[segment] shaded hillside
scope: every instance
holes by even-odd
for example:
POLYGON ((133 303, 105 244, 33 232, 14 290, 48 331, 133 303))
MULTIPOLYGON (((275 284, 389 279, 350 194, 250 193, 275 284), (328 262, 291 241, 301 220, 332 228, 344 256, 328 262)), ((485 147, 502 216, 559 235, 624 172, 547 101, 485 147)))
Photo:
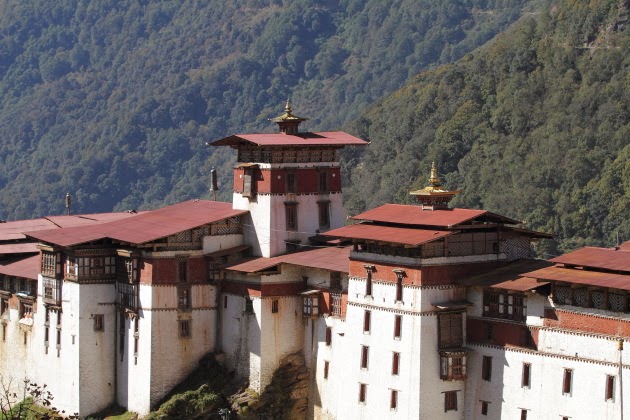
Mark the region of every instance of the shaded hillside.
MULTIPOLYGON (((357 121, 354 132, 373 142, 352 174, 352 181, 346 190, 347 210, 352 214, 387 201, 409 202, 408 190, 425 185, 432 159, 436 161, 450 188, 465 190, 454 202, 458 206, 480 207, 525 220, 527 228, 557 233, 561 251, 585 244, 614 245, 618 232, 622 240, 630 240, 630 2, 607 0, 577 1, 559 0, 539 13, 526 16, 491 43, 454 64, 420 74, 411 83, 373 107, 357 121)), ((552 255, 560 251, 555 244, 548 244, 544 252, 552 255)), ((348 155, 351 162, 358 162, 357 156, 348 155)))
POLYGON ((272 130, 266 119, 279 113, 287 96, 292 95, 296 112, 313 118, 306 128, 335 129, 377 98, 402 86, 406 80, 432 64, 454 60, 486 41, 518 16, 525 0, 357 0, 301 1, 261 0, 232 1, 60 0, 52 2, 27 2, 19 0, 0 0, 0 217, 11 219, 62 213, 65 192, 72 193, 74 212, 88 212, 156 206, 207 195, 209 167, 217 165, 224 184, 222 198, 227 199, 231 190, 230 151, 206 149, 203 143, 234 132, 272 130))

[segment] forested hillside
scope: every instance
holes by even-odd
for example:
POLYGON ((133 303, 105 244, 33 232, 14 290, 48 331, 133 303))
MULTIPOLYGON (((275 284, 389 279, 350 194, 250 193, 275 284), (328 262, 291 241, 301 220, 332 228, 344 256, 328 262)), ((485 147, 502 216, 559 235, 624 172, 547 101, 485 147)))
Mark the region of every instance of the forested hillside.
POLYGON ((375 100, 403 85, 409 78, 432 65, 455 60, 489 39, 519 16, 526 0, 316 0, 170 1, 70 0, 40 1, 0 0, 0 218, 11 219, 62 213, 65 192, 72 193, 74 213, 154 207, 194 197, 207 197, 209 166, 217 165, 223 184, 222 199, 228 199, 231 189, 230 150, 209 150, 203 143, 234 132, 274 130, 266 120, 280 113, 287 95, 292 97, 296 113, 311 117, 306 129, 332 129, 353 118, 375 100))
POLYGON ((353 132, 373 142, 358 161, 358 154, 347 156, 356 166, 346 193, 348 213, 355 213, 386 201, 409 202, 408 190, 425 185, 431 163, 435 159, 450 188, 465 191, 453 201, 455 205, 484 208, 526 221, 525 227, 555 233, 559 243, 550 243, 541 251, 550 255, 585 244, 614 245, 618 234, 621 240, 630 240, 630 1, 598 0, 583 1, 559 0, 548 7, 526 16, 494 41, 457 62, 419 75, 404 88, 375 105, 356 122, 353 132))

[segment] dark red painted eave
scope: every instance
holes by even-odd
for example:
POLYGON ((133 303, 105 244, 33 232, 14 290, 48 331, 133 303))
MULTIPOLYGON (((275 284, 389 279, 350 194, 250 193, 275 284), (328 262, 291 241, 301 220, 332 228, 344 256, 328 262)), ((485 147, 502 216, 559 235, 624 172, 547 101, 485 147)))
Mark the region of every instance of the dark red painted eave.
POLYGON ((442 238, 453 234, 453 232, 409 228, 382 226, 365 223, 350 225, 328 231, 322 234, 328 236, 340 238, 365 240, 394 243, 399 244, 416 246, 442 238))
POLYGON ((248 143, 260 146, 337 146, 368 145, 366 141, 341 131, 333 131, 329 132, 318 132, 312 133, 308 132, 292 135, 280 133, 262 134, 237 134, 218 140, 207 143, 211 146, 235 146, 248 143))
POLYGON ((580 269, 575 269, 554 266, 530 272, 524 274, 525 276, 535 278, 539 280, 556 281, 564 282, 568 283, 617 289, 630 291, 630 275, 606 273, 606 272, 591 271, 580 269))
POLYGON ((138 244, 154 241, 187 230, 204 225, 247 213, 245 210, 233 210, 231 203, 226 203, 203 200, 192 200, 137 215, 123 220, 97 225, 32 232, 26 234, 42 242, 63 246, 71 246, 107 238, 123 242, 138 244))
POLYGON ((483 218, 489 221, 493 221, 510 224, 519 224, 519 221, 512 219, 483 210, 454 208, 450 209, 423 210, 421 206, 414 205, 386 204, 352 217, 355 220, 368 220, 376 222, 391 223, 409 225, 436 226, 437 227, 451 227, 476 219, 483 218))
POLYGON ((552 259, 550 261, 556 263, 609 270, 630 272, 630 251, 621 249, 617 250, 608 248, 589 247, 585 247, 552 259))

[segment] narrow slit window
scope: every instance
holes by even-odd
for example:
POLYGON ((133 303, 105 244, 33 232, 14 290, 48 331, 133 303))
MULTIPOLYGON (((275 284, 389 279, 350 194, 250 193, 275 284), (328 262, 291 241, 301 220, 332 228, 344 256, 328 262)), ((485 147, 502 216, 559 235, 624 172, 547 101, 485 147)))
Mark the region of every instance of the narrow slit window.
POLYGON ((367 310, 364 313, 364 317, 363 332, 365 333, 369 333, 370 331, 371 315, 371 311, 367 310))
POLYGON ((392 375, 399 375, 400 354, 401 353, 395 352, 393 352, 392 365, 392 375))

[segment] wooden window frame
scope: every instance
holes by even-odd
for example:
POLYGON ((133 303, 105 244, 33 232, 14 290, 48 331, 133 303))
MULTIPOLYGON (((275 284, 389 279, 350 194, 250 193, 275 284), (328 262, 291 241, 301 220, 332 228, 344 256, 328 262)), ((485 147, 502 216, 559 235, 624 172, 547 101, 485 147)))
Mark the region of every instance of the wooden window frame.
POLYGON ((490 382, 491 381, 492 371, 492 357, 490 356, 486 356, 484 355, 482 359, 482 380, 490 382))
POLYGON ((369 310, 365 310, 364 313, 364 319, 363 328, 363 332, 368 334, 370 333, 371 325, 371 311, 369 310))
POLYGON ((524 388, 530 388, 531 386, 531 364, 529 363, 523 363, 522 368, 522 376, 521 387, 524 388))
POLYGON ((369 361, 369 346, 367 346, 363 345, 362 347, 361 345, 361 354, 360 365, 361 369, 367 370, 368 369, 369 361))
POLYGON ((317 201, 318 208, 319 229, 326 229, 330 228, 331 223, 330 222, 330 201, 327 200, 323 201, 317 201))
POLYGON ((562 394, 571 396, 573 377, 573 369, 565 368, 564 369, 563 377, 562 394))
POLYGON ((187 319, 183 320, 178 320, 178 327, 179 337, 182 338, 190 338, 191 336, 191 320, 187 319))
POLYGON ((398 407, 398 391, 393 389, 391 390, 390 401, 390 410, 392 411, 396 411, 398 407))
POLYGON ((326 194, 330 193, 330 188, 329 171, 325 170, 321 170, 319 171, 318 172, 318 193, 321 194, 326 194))
POLYGON ((488 401, 481 401, 481 415, 486 416, 488 415, 489 403, 488 401))
POLYGON ((285 176, 285 178, 286 192, 290 194, 296 194, 297 192, 296 173, 294 172, 287 172, 285 176))
POLYGON ((93 315, 94 327, 94 331, 97 332, 103 332, 104 330, 104 314, 95 314, 93 315))
POLYGON ((187 284, 181 284, 177 286, 178 300, 178 309, 181 310, 187 311, 191 309, 192 305, 191 286, 187 284))
POLYGON ((359 386, 359 403, 366 403, 367 393, 367 384, 364 383, 360 383, 359 386))
POLYGON ((401 339, 402 329, 402 315, 395 315, 394 326, 394 339, 400 340, 401 339))
POLYGON ((279 301, 278 299, 274 299, 273 301, 272 299, 271 312, 274 313, 278 313, 279 311, 279 301))
POLYGON ((458 411, 457 396, 457 392, 459 391, 447 391, 445 392, 444 393, 444 410, 445 412, 452 411, 458 411))
POLYGON ((459 348, 463 346, 463 312, 448 312, 438 314, 438 346, 440 349, 455 348, 459 348))
POLYGON ((392 357, 392 370, 391 374, 395 376, 399 375, 400 369, 400 353, 398 352, 393 352, 392 357))
POLYGON ((615 377, 614 375, 606 375, 606 380, 605 397, 605 401, 613 401, 614 399, 615 377))
POLYGON ((286 229, 288 231, 298 231, 298 213, 297 208, 298 204, 295 202, 285 202, 285 207, 286 229))

